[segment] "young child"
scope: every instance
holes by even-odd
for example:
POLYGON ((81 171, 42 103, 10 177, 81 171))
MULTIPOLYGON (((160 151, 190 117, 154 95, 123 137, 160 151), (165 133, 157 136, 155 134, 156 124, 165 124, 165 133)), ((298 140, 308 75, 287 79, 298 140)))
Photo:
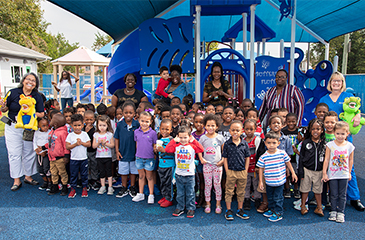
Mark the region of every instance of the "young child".
POLYGON ((216 206, 215 213, 219 215, 222 211, 221 203, 222 195, 221 181, 223 169, 223 162, 221 154, 224 141, 223 136, 216 133, 216 131, 219 127, 220 123, 220 119, 217 115, 209 114, 204 117, 203 122, 204 127, 206 131, 205 135, 201 136, 199 142, 203 146, 204 150, 203 156, 199 154, 200 161, 203 166, 203 170, 205 185, 204 191, 206 204, 204 212, 209 214, 211 211, 211 193, 212 185, 214 185, 215 192, 216 196, 216 206))
POLYGON ((106 115, 107 113, 107 107, 104 103, 100 103, 97 107, 96 110, 98 115, 106 115))
POLYGON ((63 110, 63 114, 66 120, 66 125, 68 133, 74 132, 73 131, 73 130, 71 126, 71 116, 74 115, 75 111, 74 113, 74 107, 68 107, 64 109, 63 110))
POLYGON ((90 103, 88 103, 84 106, 86 106, 86 111, 90 110, 91 111, 94 113, 95 113, 95 108, 94 104, 90 103))
POLYGON ((243 210, 243 205, 246 185, 247 179, 247 171, 249 167, 250 158, 250 153, 248 145, 241 137, 243 130, 243 123, 239 121, 234 120, 230 126, 230 129, 229 129, 231 137, 224 143, 222 158, 223 157, 225 171, 227 176, 226 179, 226 188, 225 197, 226 205, 227 209, 225 215, 226 220, 233 220, 233 211, 231 210, 231 206, 232 198, 234 194, 235 187, 236 185, 236 192, 238 205, 238 209, 236 215, 237 216, 243 219, 249 219, 249 217, 243 210))
POLYGON ((141 127, 134 131, 134 139, 136 143, 136 168, 138 169, 139 179, 139 193, 131 200, 135 202, 143 201, 146 198, 143 192, 145 184, 145 178, 147 178, 149 193, 148 200, 148 204, 154 204, 154 190, 153 171, 155 167, 156 162, 154 158, 154 145, 156 144, 157 136, 156 132, 150 127, 153 126, 153 116, 148 112, 144 111, 140 113, 139 122, 141 127))
POLYGON ((159 152, 159 165, 158 172, 160 179, 160 185, 161 193, 163 197, 162 199, 158 201, 161 207, 168 207, 173 205, 172 201, 173 199, 173 185, 172 181, 174 173, 175 167, 175 163, 174 156, 165 152, 165 148, 172 139, 170 135, 172 128, 172 121, 169 119, 162 119, 160 126, 160 130, 162 145, 156 144, 155 147, 155 152, 159 152))
POLYGON ((66 149, 71 150, 70 165, 70 175, 71 190, 68 198, 74 198, 76 195, 76 189, 78 177, 80 172, 83 188, 81 197, 88 197, 88 193, 87 189, 88 185, 88 164, 87 147, 91 147, 91 142, 89 137, 86 132, 82 131, 83 127, 83 118, 81 114, 76 114, 71 117, 71 125, 74 131, 67 136, 66 141, 66 149))
POLYGON ((238 121, 244 122, 245 118, 244 116, 244 112, 241 108, 237 108, 235 111, 235 120, 240 120, 238 121))
POLYGON ((50 120, 50 116, 49 118, 50 113, 52 110, 56 110, 60 111, 60 106, 59 102, 55 99, 50 99, 48 100, 44 103, 45 111, 49 120, 50 120))
POLYGON ((325 113, 323 120, 325 129, 325 139, 326 143, 335 140, 334 129, 336 122, 338 122, 338 117, 337 113, 333 111, 328 111, 330 112, 325 113))
MULTIPOLYGON (((97 181, 99 178, 99 172, 98 165, 96 159, 96 149, 94 148, 90 145, 87 149, 87 153, 88 165, 89 171, 88 180, 92 189, 96 191, 100 189, 100 185, 97 181)), ((90 111, 92 110, 87 110, 84 114, 84 126, 82 130, 83 131, 84 131, 88 134, 91 144, 93 141, 93 136, 95 132, 94 121, 95 123, 95 117, 94 112, 90 111)))
POLYGON ((59 176, 61 176, 62 188, 61 195, 65 197, 68 193, 67 185, 68 179, 68 175, 66 169, 65 164, 68 160, 70 151, 66 148, 67 128, 65 125, 66 121, 64 116, 60 114, 56 114, 51 120, 50 125, 52 128, 48 135, 48 142, 42 147, 42 151, 48 149, 48 155, 50 162, 50 169, 52 181, 52 185, 48 195, 53 195, 59 192, 58 184, 59 176))
POLYGON ((249 108, 245 113, 245 119, 252 119, 256 121, 256 130, 254 134, 255 136, 259 136, 262 139, 264 139, 264 133, 262 128, 261 123, 258 116, 259 112, 256 108, 249 108))
POLYGON ((171 78, 169 78, 169 72, 167 67, 166 66, 162 66, 159 70, 160 76, 161 77, 158 83, 158 85, 156 91, 155 90, 156 95, 162 98, 166 98, 164 99, 166 102, 170 102, 165 100, 171 100, 174 96, 171 93, 169 94, 165 92, 165 90, 171 81, 171 78), (170 99, 167 99, 168 98, 170 99))
POLYGON ((269 219, 268 220, 272 222, 276 222, 282 220, 283 210, 283 204, 284 200, 283 193, 284 185, 286 181, 286 167, 289 168, 292 175, 292 179, 295 183, 297 181, 297 177, 290 163, 290 158, 285 151, 279 149, 280 141, 280 134, 276 132, 271 131, 265 135, 265 145, 267 150, 259 159, 257 163, 257 167, 259 167, 259 188, 264 191, 264 185, 263 181, 265 176, 266 188, 266 192, 268 200, 269 206, 268 205, 269 210, 262 214, 269 219))
POLYGON ((170 119, 170 117, 171 107, 169 106, 163 106, 161 109, 160 113, 161 117, 161 120, 166 119, 170 119))
MULTIPOLYGON (((118 106, 116 110, 115 117, 117 123, 121 121, 123 117, 123 110, 122 106, 118 106)), ((135 110, 134 111, 135 113, 135 110)))
POLYGON ((181 108, 178 106, 173 106, 171 109, 170 114, 170 118, 172 121, 172 130, 171 135, 174 139, 177 135, 180 124, 182 113, 181 108))
POLYGON ((78 105, 77 103, 76 110, 76 114, 82 114, 80 115, 84 116, 84 113, 89 109, 83 104, 79 103, 78 105))
POLYGON ((173 216, 179 216, 184 213, 185 206, 187 211, 187 218, 194 218, 196 208, 195 203, 195 194, 194 190, 195 182, 195 168, 194 157, 196 153, 202 153, 204 150, 200 143, 194 139, 191 135, 190 128, 185 126, 181 126, 178 133, 178 137, 170 141, 166 147, 164 152, 171 153, 175 153, 175 157, 176 169, 175 174, 177 190, 177 194, 176 198, 177 202, 177 206, 173 213, 173 216))
POLYGON ((223 113, 223 111, 224 107, 220 104, 216 106, 215 111, 217 113, 223 113))
POLYGON ((206 114, 215 114, 215 109, 214 105, 210 104, 209 103, 206 107, 206 114))
POLYGON ((135 185, 136 181, 136 175, 139 174, 135 164, 136 144, 134 138, 134 131, 140 127, 139 122, 133 119, 136 112, 134 103, 130 101, 126 101, 120 108, 124 117, 117 125, 117 128, 114 135, 115 143, 115 148, 117 159, 119 162, 118 172, 121 176, 122 180, 122 186, 120 191, 116 196, 117 198, 121 198, 129 194, 133 199, 137 194, 137 190, 135 185), (130 186, 128 190, 128 176, 130 180, 130 186))
POLYGON ((178 97, 173 97, 171 100, 170 106, 172 107, 180 104, 181 102, 180 98, 178 97))
POLYGON ((106 192, 105 181, 107 176, 108 180, 108 188, 107 195, 113 195, 114 191, 112 184, 112 154, 111 149, 114 148, 114 143, 113 130, 110 121, 109 117, 105 115, 99 115, 97 119, 96 126, 96 131, 93 135, 93 140, 92 147, 97 149, 96 154, 96 158, 98 169, 100 172, 100 178, 101 186, 97 194, 103 194, 106 192))
POLYGON ((222 117, 223 123, 220 127, 218 131, 218 134, 221 134, 224 138, 226 142, 231 136, 230 131, 230 126, 235 116, 233 107, 229 106, 226 106, 223 111, 222 117))
POLYGON ((45 190, 50 191, 51 185, 51 181, 50 164, 47 152, 45 149, 43 152, 41 147, 45 145, 48 141, 48 135, 50 131, 49 128, 49 123, 47 119, 45 118, 38 118, 38 124, 39 130, 35 131, 33 141, 33 145, 35 152, 36 150, 37 158, 37 165, 38 171, 43 180, 43 184, 38 188, 41 190, 45 190))
MULTIPOLYGON (((275 108, 271 111, 269 119, 271 116, 275 116, 279 114, 278 113, 279 109, 277 108, 275 108)), ((267 127, 266 125, 266 133, 270 131, 271 130, 269 126, 269 123, 267 127)))
POLYGON ((325 161, 323 167, 323 176, 322 180, 325 182, 329 181, 330 191, 331 210, 328 220, 335 221, 341 223, 345 222, 345 216, 344 212, 346 204, 346 196, 348 181, 352 180, 351 179, 351 172, 353 165, 354 145, 346 140, 346 139, 349 134, 349 127, 348 123, 342 121, 336 123, 334 128, 334 132, 336 139, 326 144, 326 148, 325 161))
POLYGON ((262 140, 259 136, 255 136, 256 129, 257 127, 255 119, 247 119, 244 123, 244 131, 246 136, 244 139, 248 144, 250 152, 249 168, 248 169, 247 182, 245 192, 244 201, 244 205, 243 210, 251 210, 250 191, 252 186, 253 190, 253 196, 255 203, 256 210, 260 206, 261 202, 261 194, 258 190, 258 185, 259 179, 258 175, 255 171, 256 161, 257 155, 260 155, 266 151, 263 144, 262 145, 262 140))
MULTIPOLYGON (((290 139, 294 153, 293 154, 291 157, 291 163, 294 170, 297 175, 298 173, 297 156, 295 153, 297 151, 297 147, 296 149, 298 143, 297 139, 298 135, 298 129, 297 124, 298 118, 296 114, 294 113, 288 113, 286 117, 286 121, 287 125, 283 128, 282 129, 282 133, 290 139)), ((284 188, 285 193, 284 197, 287 198, 291 198, 290 186, 289 185, 290 177, 285 184, 284 188)), ((298 199, 300 198, 300 194, 298 188, 298 183, 291 183, 294 184, 294 196, 297 200, 298 199)))
POLYGON ((329 110, 329 108, 327 104, 325 103, 318 103, 315 109, 314 115, 315 113, 316 117, 323 121, 324 120, 324 116, 329 110))
POLYGON ((324 129, 323 122, 317 118, 315 118, 310 121, 308 126, 308 130, 305 135, 305 139, 302 144, 299 161, 299 169, 298 167, 299 177, 302 179, 300 189, 302 196, 301 214, 304 215, 308 212, 307 207, 305 205, 309 192, 312 190, 315 196, 317 204, 317 208, 315 209, 314 213, 320 216, 324 216, 322 208, 321 199, 322 190, 323 188, 321 178, 322 180, 322 175, 323 165, 325 154, 325 148, 324 129))
POLYGON ((254 106, 251 100, 247 98, 245 98, 244 100, 243 98, 240 108, 246 113, 248 109, 253 108, 254 108, 254 106))
POLYGON ((192 110, 196 113, 202 112, 205 111, 205 107, 203 103, 201 102, 197 102, 192 105, 192 110))

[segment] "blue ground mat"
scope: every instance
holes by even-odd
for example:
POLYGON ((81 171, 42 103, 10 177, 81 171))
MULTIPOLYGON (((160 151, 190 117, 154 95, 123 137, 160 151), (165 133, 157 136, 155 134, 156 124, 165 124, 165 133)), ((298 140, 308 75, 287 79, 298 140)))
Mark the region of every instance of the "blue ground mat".
MULTIPOLYGON (((12 180, 9 176, 8 162, 4 136, 0 140, 0 169, 1 173, 0 182, 0 239, 140 239, 255 239, 281 239, 285 238, 314 239, 363 239, 365 232, 365 213, 357 211, 347 203, 345 212, 346 216, 346 222, 342 224, 328 221, 328 210, 325 211, 325 217, 319 217, 313 213, 315 206, 310 206, 310 212, 303 217, 299 211, 293 209, 294 198, 284 200, 285 213, 282 221, 271 223, 254 209, 246 212, 250 215, 250 220, 243 220, 237 217, 231 222, 225 221, 223 213, 218 215, 213 212, 205 215, 202 208, 196 210, 195 218, 191 219, 187 218, 185 214, 178 217, 172 217, 174 207, 160 208, 157 202, 157 196, 155 205, 148 205, 146 201, 138 203, 132 202, 129 196, 120 199, 113 196, 97 195, 96 191, 90 190, 88 198, 81 198, 81 189, 77 189, 77 195, 73 200, 59 195, 48 196, 45 191, 38 190, 38 186, 31 186, 23 183, 23 187, 17 192, 10 191, 12 180)), ((365 146, 363 142, 365 135, 364 129, 358 135, 354 136, 355 147, 355 167, 362 197, 365 203, 365 146)), ((237 209, 237 203, 233 203, 232 208, 237 209)), ((35 180, 41 180, 39 176, 35 176, 35 180)))

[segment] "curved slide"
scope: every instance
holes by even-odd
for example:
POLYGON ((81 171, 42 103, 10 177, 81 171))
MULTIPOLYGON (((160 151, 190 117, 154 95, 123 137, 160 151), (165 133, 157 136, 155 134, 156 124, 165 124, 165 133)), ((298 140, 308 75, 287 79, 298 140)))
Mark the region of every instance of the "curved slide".
MULTIPOLYGON (((85 92, 80 95, 80 100, 81 100, 87 96, 91 93, 91 87, 90 89, 83 91, 85 92)), ((101 81, 97 83, 94 88, 96 89, 102 85, 103 83, 103 81, 101 81)), ((74 100, 76 100, 76 97, 74 97, 74 100)))

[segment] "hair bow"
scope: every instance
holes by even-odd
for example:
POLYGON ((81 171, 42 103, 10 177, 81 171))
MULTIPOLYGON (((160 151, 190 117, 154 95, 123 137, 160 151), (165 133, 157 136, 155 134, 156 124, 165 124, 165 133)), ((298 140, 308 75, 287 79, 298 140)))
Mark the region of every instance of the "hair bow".
POLYGON ((207 112, 200 110, 198 110, 197 113, 200 113, 205 114, 207 112))
POLYGON ((149 108, 148 108, 144 110, 147 112, 152 113, 155 111, 153 109, 149 108))

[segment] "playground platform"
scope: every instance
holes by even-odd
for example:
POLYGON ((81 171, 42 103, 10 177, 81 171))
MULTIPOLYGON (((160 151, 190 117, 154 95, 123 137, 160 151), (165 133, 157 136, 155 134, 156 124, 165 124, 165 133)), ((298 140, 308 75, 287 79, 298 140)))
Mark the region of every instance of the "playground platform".
MULTIPOLYGON (((214 213, 205 214, 202 208, 198 209, 194 219, 186 218, 186 214, 179 217, 172 217, 174 207, 160 208, 157 203, 149 206, 146 201, 134 204, 129 196, 120 199, 113 196, 97 195, 96 191, 90 190, 88 198, 81 198, 81 189, 77 189, 77 195, 73 200, 59 195, 53 196, 48 196, 45 191, 41 191, 37 188, 26 184, 17 192, 10 191, 12 180, 9 176, 8 162, 4 136, 0 138, 0 148, 4 150, 0 152, 0 169, 1 173, 0 182, 0 213, 0 239, 285 239, 295 238, 300 239, 363 239, 365 232, 364 224, 365 220, 365 212, 358 212, 347 203, 346 210, 346 222, 341 224, 328 221, 328 210, 325 211, 325 217, 321 218, 313 213, 315 207, 310 205, 310 212, 303 217, 299 211, 293 209, 294 198, 284 200, 285 213, 283 220, 275 223, 271 223, 254 209, 247 211, 250 216, 250 220, 243 220, 237 217, 231 223, 225 220, 223 214, 218 215, 214 213)), ((365 146, 361 143, 365 136, 365 128, 353 138, 356 146, 355 153, 355 164, 358 182, 363 200, 365 202, 365 146)), ((237 204, 233 202, 233 209, 237 208, 237 204)), ((39 176, 35 176, 35 180, 40 180, 39 176)), ((160 197, 155 197, 157 202, 160 197)))

